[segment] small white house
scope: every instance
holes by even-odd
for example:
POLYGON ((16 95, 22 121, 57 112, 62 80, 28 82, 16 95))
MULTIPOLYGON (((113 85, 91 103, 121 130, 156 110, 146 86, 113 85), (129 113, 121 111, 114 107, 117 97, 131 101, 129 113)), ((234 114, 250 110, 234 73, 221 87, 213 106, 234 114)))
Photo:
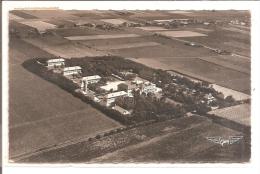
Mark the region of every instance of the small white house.
POLYGON ((47 60, 47 66, 50 67, 58 67, 65 66, 65 60, 61 58, 59 59, 51 59, 47 60))
POLYGON ((63 75, 65 76, 72 75, 76 75, 81 73, 82 72, 82 68, 79 66, 74 66, 72 67, 65 67, 63 70, 63 75))

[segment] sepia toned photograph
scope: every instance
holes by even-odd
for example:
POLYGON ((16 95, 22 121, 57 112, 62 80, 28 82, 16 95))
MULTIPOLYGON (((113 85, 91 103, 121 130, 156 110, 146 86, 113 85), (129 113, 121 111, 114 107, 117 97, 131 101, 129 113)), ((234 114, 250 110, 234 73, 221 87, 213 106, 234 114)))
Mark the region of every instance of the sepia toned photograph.
POLYGON ((249 163, 251 158, 251 14, 249 10, 94 10, 66 10, 55 7, 47 8, 17 8, 9 11, 8 18, 9 74, 8 159, 9 163, 34 164, 51 164, 82 163, 87 164, 124 163, 128 164, 151 163, 249 163))

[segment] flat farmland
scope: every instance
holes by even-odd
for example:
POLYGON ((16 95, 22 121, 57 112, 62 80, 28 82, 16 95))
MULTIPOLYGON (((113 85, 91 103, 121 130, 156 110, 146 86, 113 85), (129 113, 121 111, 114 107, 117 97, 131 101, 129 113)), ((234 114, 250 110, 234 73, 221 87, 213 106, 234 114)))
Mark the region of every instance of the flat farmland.
POLYGON ((97 133, 116 128, 122 125, 109 118, 102 113, 55 85, 46 81, 24 69, 21 64, 28 59, 36 57, 52 57, 54 56, 42 50, 19 39, 12 39, 10 42, 10 50, 9 63, 10 67, 9 88, 10 92, 9 105, 9 138, 10 143, 9 150, 11 157, 51 145, 60 143, 88 136, 92 136, 97 133))
POLYGON ((162 27, 158 27, 153 26, 149 27, 136 27, 136 28, 146 31, 156 31, 165 30, 169 30, 167 29, 162 27))
POLYGON ((243 91, 244 93, 239 92, 228 88, 225 88, 225 87, 214 84, 212 84, 214 89, 219 92, 222 92, 224 95, 226 97, 230 95, 232 95, 232 97, 236 100, 244 100, 249 99, 252 97, 248 94, 250 94, 250 90, 249 92, 243 91))
POLYGON ((249 74, 251 73, 250 70, 251 63, 250 60, 243 58, 241 58, 236 56, 222 55, 224 56, 221 55, 217 56, 213 56, 203 57, 199 57, 199 59, 213 63, 224 67, 239 71, 244 73, 249 74))
POLYGON ((23 21, 19 22, 25 25, 27 25, 31 27, 35 28, 39 31, 44 31, 48 29, 55 29, 56 27, 56 25, 52 24, 42 21, 23 21))
POLYGON ((65 39, 60 37, 50 36, 51 37, 33 38, 23 39, 27 42, 47 52, 56 56, 58 56, 66 58, 92 56, 102 56, 106 54, 104 53, 91 48, 86 47, 86 46, 79 43, 72 43, 65 39))
POLYGON ((69 13, 75 16, 82 17, 87 17, 93 19, 102 19, 106 18, 108 19, 115 18, 119 18, 120 16, 115 13, 115 12, 107 10, 69 10, 71 11, 66 11, 69 13))
POLYGON ((156 33, 166 36, 171 37, 175 37, 173 38, 178 37, 176 38, 181 37, 194 37, 203 36, 207 36, 207 35, 200 33, 191 31, 187 31, 181 30, 183 31, 166 31, 156 32, 156 33))
POLYGON ((170 18, 170 14, 165 13, 158 11, 151 11, 147 10, 145 11, 133 11, 133 15, 130 16, 130 18, 135 18, 139 19, 152 20, 164 19, 168 19, 170 18))
POLYGON ((88 28, 80 28, 76 27, 78 28, 66 28, 56 29, 55 32, 56 33, 61 36, 66 37, 76 36, 83 35, 92 35, 103 34, 103 32, 96 30, 88 28))
POLYGON ((10 13, 15 15, 24 19, 37 19, 37 17, 26 13, 22 11, 18 10, 20 11, 17 10, 13 10, 15 11, 11 11, 10 13))
POLYGON ((219 28, 215 28, 214 31, 210 32, 207 35, 209 36, 205 37, 188 37, 184 39, 186 40, 199 43, 203 45, 206 45, 210 47, 217 48, 225 50, 239 54, 249 57, 250 57, 250 35, 248 34, 236 33, 238 32, 224 30, 219 28))
POLYGON ((246 134, 244 139, 232 145, 223 146, 218 154, 211 155, 207 154, 202 155, 198 158, 194 159, 198 154, 207 152, 212 148, 218 148, 219 144, 216 144, 207 140, 206 137, 211 136, 222 136, 226 139, 228 136, 243 135, 243 133, 221 126, 204 117, 192 116, 152 124, 145 126, 135 128, 102 138, 97 141, 86 141, 60 148, 61 149, 55 149, 36 155, 24 159, 25 162, 58 162, 62 163, 71 162, 76 163, 80 162, 89 163, 100 163, 137 162, 184 162, 207 162, 207 160, 218 162, 222 160, 227 161, 248 161, 250 157, 250 142, 244 141, 249 138, 246 134), (232 155, 234 151, 237 151, 236 155, 232 155), (228 147, 230 151, 226 151, 228 147))
POLYGON ((49 19, 45 21, 45 22, 55 25, 59 28, 59 26, 69 27, 71 27, 69 28, 74 27, 74 23, 73 22, 69 20, 59 19, 49 19))
POLYGON ((124 49, 116 50, 115 49, 114 54, 119 55, 126 57, 143 58, 153 59, 158 61, 162 61, 159 59, 164 58, 182 58, 186 60, 190 58, 196 58, 199 56, 210 56, 215 55, 212 53, 208 51, 210 50, 203 48, 198 48, 187 46, 180 42, 171 42, 169 43, 162 41, 154 39, 153 42, 157 42, 161 44, 162 45, 144 48, 136 48, 124 49), (183 49, 187 49, 184 52, 183 49))
POLYGON ((140 37, 140 35, 134 34, 105 34, 103 35, 95 35, 79 36, 73 36, 65 37, 66 39, 71 40, 91 40, 106 39, 122 38, 140 37))
POLYGON ((116 50, 123 49, 134 48, 143 47, 141 48, 145 47, 149 47, 161 45, 159 43, 153 42, 138 42, 136 43, 130 43, 117 45, 111 46, 112 45, 105 46, 101 46, 97 47, 98 49, 105 50, 116 50))
POLYGON ((11 13, 9 13, 9 20, 23 20, 25 18, 23 18, 11 13))
POLYGON ((231 145, 224 146, 217 156, 217 154, 209 156, 209 154, 202 156, 201 154, 200 158, 196 158, 198 154, 207 151, 212 148, 220 146, 207 140, 206 137, 217 136, 221 136, 225 137, 237 135, 242 134, 231 129, 223 127, 213 123, 207 122, 203 122, 198 126, 194 126, 189 129, 182 130, 177 132, 172 129, 168 127, 164 129, 165 133, 159 137, 155 137, 147 141, 127 147, 92 160, 92 162, 111 163, 124 162, 122 163, 132 162, 141 163, 139 162, 157 163, 158 161, 166 163, 179 162, 205 162, 212 161, 217 162, 222 160, 225 161, 247 161, 248 157, 243 156, 245 144, 245 142, 241 142, 231 145), (229 149, 236 149, 239 151, 236 155, 232 155, 232 151, 226 152, 227 147, 229 149))
POLYGON ((27 10, 21 11, 24 13, 31 16, 34 16, 35 18, 46 19, 60 18, 65 19, 74 19, 78 17, 73 15, 72 15, 67 12, 63 10, 53 9, 55 10, 49 10, 45 9, 47 10, 27 10))
POLYGON ((88 46, 96 48, 99 47, 107 47, 111 46, 111 47, 123 44, 130 44, 146 42, 157 42, 154 40, 152 40, 152 38, 148 36, 149 37, 143 36, 139 36, 141 37, 134 37, 124 38, 120 38, 106 39, 90 40, 86 40, 76 41, 88 46))
POLYGON ((214 114, 220 117, 228 119, 239 123, 243 125, 250 126, 251 124, 250 109, 251 111, 249 104, 240 104, 242 105, 238 105, 226 108, 214 110, 209 112, 210 114, 214 114))
POLYGON ((239 72, 239 71, 228 68, 215 64, 196 58, 163 58, 163 57, 159 59, 158 60, 149 58, 145 58, 131 59, 132 60, 143 64, 151 67, 158 68, 165 70, 175 70, 182 73, 187 75, 193 77, 210 82, 211 83, 215 83, 225 87, 233 89, 242 92, 246 92, 247 94, 250 90, 250 75, 245 73, 239 72))
POLYGON ((124 24, 122 23, 128 22, 130 22, 124 19, 118 18, 115 19, 101 19, 101 21, 112 24, 117 25, 124 24))

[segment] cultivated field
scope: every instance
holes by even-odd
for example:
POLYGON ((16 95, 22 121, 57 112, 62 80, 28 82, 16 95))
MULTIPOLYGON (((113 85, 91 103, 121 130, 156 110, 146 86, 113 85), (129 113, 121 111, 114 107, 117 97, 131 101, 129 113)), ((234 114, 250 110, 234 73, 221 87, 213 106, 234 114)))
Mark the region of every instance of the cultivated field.
POLYGON ((239 71, 244 73, 249 74, 251 73, 250 68, 251 63, 250 62, 248 59, 241 58, 234 56, 223 55, 219 55, 217 56, 199 57, 199 59, 212 63, 228 68, 239 71))
POLYGON ((56 27, 57 26, 46 22, 40 21, 22 21, 19 23, 25 24, 23 25, 27 25, 29 26, 37 29, 38 31, 43 32, 41 31, 46 31, 48 29, 55 29, 56 27))
POLYGON ((214 31, 210 32, 207 35, 209 36, 205 37, 190 37, 185 38, 185 40, 199 43, 211 47, 226 50, 235 53, 245 56, 247 56, 250 61, 250 35, 248 34, 244 34, 232 31, 224 30, 220 28, 215 28, 214 31), (234 43, 232 44, 226 44, 228 43, 234 43))
POLYGON ((101 21, 112 24, 117 25, 124 24, 122 23, 128 22, 130 22, 124 19, 116 18, 118 19, 101 19, 101 21))
POLYGON ((131 48, 144 47, 148 47, 160 45, 159 43, 153 42, 141 42, 136 43, 132 43, 124 44, 109 46, 111 45, 105 46, 101 46, 96 48, 103 50, 111 50, 126 49, 131 48))
POLYGON ((231 95, 232 95, 232 96, 234 99, 239 101, 242 100, 250 99, 251 97, 250 95, 243 93, 227 88, 214 84, 212 84, 213 87, 216 91, 221 92, 223 93, 225 97, 231 95))
MULTIPOLYGON (((200 24, 181 26, 173 30, 153 26, 145 27, 122 27, 107 29, 101 29, 83 24, 111 24, 118 25, 128 21, 139 22, 143 23, 154 20, 185 19, 195 19, 199 21, 211 21, 218 20, 228 22, 235 19, 248 20, 250 16, 249 12, 223 11, 219 12, 209 11, 117 11, 110 10, 104 11, 94 10, 90 11, 38 10, 15 10, 10 13, 10 49, 9 54, 10 76, 9 87, 10 91, 9 106, 9 146, 11 159, 16 156, 50 147, 58 148, 60 144, 67 143, 71 145, 39 154, 25 159, 24 162, 82 162, 86 163, 107 162, 235 162, 247 162, 250 157, 250 135, 220 125, 205 117, 194 116, 156 123, 131 129, 104 137, 98 140, 88 141, 88 138, 109 130, 123 126, 99 111, 55 85, 46 81, 24 69, 21 65, 25 60, 37 57, 55 57, 59 56, 64 58, 91 57, 110 55, 121 56, 153 68, 176 71, 191 77, 204 80, 214 84, 215 90, 223 92, 224 96, 231 95, 237 100, 242 100, 250 98, 250 26, 241 27, 225 24, 220 26, 213 24, 208 26, 200 24), (227 145, 222 147, 207 140, 206 136, 222 136, 226 138, 235 135, 244 135, 243 139, 235 144, 227 145), (220 55, 209 49, 216 48, 232 52, 232 55, 220 55), (199 47, 188 45, 184 41, 194 42, 209 47, 199 47), (40 35, 36 30, 43 31, 51 28, 50 32, 40 35)), ((250 127, 250 104, 241 105, 212 111, 216 115, 250 127)))
POLYGON ((156 31, 165 30, 169 30, 167 29, 162 27, 158 27, 152 26, 150 27, 137 27, 135 28, 141 29, 147 31, 156 31))
POLYGON ((23 160, 27 162, 67 162, 104 163, 145 162, 199 162, 218 162, 222 161, 229 162, 235 162, 248 161, 250 157, 250 148, 247 135, 239 142, 222 147, 218 154, 208 154, 200 155, 200 158, 196 158, 199 154, 207 152, 212 148, 218 148, 219 144, 216 144, 207 140, 206 137, 211 136, 221 136, 225 137, 239 135, 244 135, 241 133, 218 125, 203 117, 191 116, 193 117, 188 117, 154 124, 136 128, 109 136, 103 138, 97 141, 88 142, 88 141, 79 143, 59 149, 55 149, 23 160), (237 150, 236 154, 232 153, 237 150))
POLYGON ((36 19, 38 18, 34 16, 26 13, 22 11, 18 10, 13 10, 15 11, 11 11, 10 14, 13 14, 24 19, 36 19))
POLYGON ((28 10, 20 11, 23 13, 27 15, 34 16, 35 18, 46 19, 60 18, 65 19, 73 19, 77 18, 76 16, 72 15, 67 12, 63 10, 53 9, 55 10, 48 9, 50 10, 45 9, 47 10, 28 10))
POLYGON ((139 58, 137 59, 132 59, 132 60, 143 64, 152 67, 160 69, 169 70, 175 70, 184 74, 203 80, 207 81, 211 83, 215 83, 225 87, 233 89, 239 91, 244 92, 248 94, 248 91, 250 94, 250 75, 231 69, 222 66, 198 59, 199 58, 161 58, 157 60, 156 59, 144 58, 139 58))
POLYGON ((39 38, 35 38, 25 39, 25 41, 47 52, 56 56, 64 57, 65 58, 79 57, 92 56, 101 56, 106 55, 106 53, 98 51, 94 49, 86 47, 86 46, 79 43, 72 43, 65 39, 53 36, 53 39, 39 38), (54 39, 56 38, 57 40, 54 39))
POLYGON ((136 37, 122 38, 104 39, 92 40, 88 40, 76 41, 88 46, 96 48, 99 47, 111 47, 121 45, 127 44, 131 44, 147 42, 156 42, 153 40, 149 38, 151 37, 146 37, 142 36, 140 37, 136 37))
POLYGON ((120 124, 109 118, 99 111, 71 95, 69 93, 33 74, 24 69, 21 65, 25 60, 37 57, 55 57, 42 50, 19 39, 12 39, 10 42, 10 55, 9 59, 10 71, 10 86, 9 123, 9 137, 10 143, 9 150, 11 158, 15 156, 51 145, 88 136, 93 136, 98 133, 119 127, 120 124))
POLYGON ((163 31, 161 32, 157 32, 155 33, 161 34, 165 36, 174 37, 178 37, 176 38, 181 37, 193 37, 204 36, 208 36, 206 35, 201 33, 190 31, 163 31))
POLYGON ((110 35, 98 35, 82 36, 75 36, 65 37, 66 39, 71 40, 90 40, 103 39, 107 39, 122 38, 140 37, 140 35, 134 34, 114 34, 110 35))
POLYGON ((24 18, 18 16, 11 13, 9 15, 9 20, 23 20, 24 18))
POLYGON ((226 108, 214 110, 209 112, 210 114, 214 114, 220 117, 228 119, 239 123, 243 125, 250 126, 251 124, 250 109, 251 111, 249 104, 240 104, 242 105, 238 105, 226 108))

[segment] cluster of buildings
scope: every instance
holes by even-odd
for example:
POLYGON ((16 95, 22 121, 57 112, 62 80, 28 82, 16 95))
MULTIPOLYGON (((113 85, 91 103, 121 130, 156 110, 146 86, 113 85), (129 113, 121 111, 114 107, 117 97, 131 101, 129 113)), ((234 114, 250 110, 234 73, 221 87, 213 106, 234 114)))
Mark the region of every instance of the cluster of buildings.
MULTIPOLYGON (((135 77, 134 79, 129 80, 125 80, 121 77, 113 76, 115 80, 106 82, 106 84, 102 85, 98 85, 99 88, 103 89, 104 93, 97 93, 94 91, 89 89, 87 85, 99 83, 102 77, 98 75, 87 76, 83 77, 81 76, 82 72, 82 67, 78 66, 65 67, 65 60, 61 58, 57 59, 51 59, 47 61, 47 68, 59 69, 61 74, 69 79, 72 76, 78 75, 77 78, 79 78, 78 84, 80 88, 81 93, 90 98, 94 101, 106 107, 110 107, 124 115, 130 114, 130 112, 119 106, 115 106, 114 103, 118 97, 134 97, 133 92, 138 90, 142 94, 146 95, 150 93, 155 94, 161 93, 162 89, 158 87, 153 83, 139 77, 135 77)), ((77 83, 77 80, 73 80, 74 83, 77 83)))

